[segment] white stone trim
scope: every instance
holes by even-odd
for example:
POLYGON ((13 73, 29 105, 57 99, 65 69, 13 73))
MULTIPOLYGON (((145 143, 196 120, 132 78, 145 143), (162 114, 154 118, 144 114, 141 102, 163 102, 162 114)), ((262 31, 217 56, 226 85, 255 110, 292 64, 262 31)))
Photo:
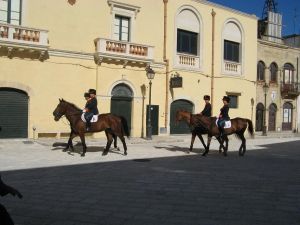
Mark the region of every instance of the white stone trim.
POLYGON ((118 80, 114 82, 111 84, 109 90, 108 88, 107 96, 111 96, 111 95, 113 88, 119 84, 124 84, 128 86, 130 86, 128 87, 132 90, 133 96, 131 97, 135 98, 133 97, 137 95, 137 92, 133 84, 133 83, 128 80, 124 79, 120 79, 122 80, 118 80))

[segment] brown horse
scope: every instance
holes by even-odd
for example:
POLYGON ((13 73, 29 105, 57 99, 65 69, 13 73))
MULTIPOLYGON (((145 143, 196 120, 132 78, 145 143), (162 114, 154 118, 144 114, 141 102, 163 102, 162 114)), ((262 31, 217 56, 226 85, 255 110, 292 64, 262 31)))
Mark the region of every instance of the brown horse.
MULTIPOLYGON (((204 134, 208 134, 208 129, 198 124, 198 117, 202 115, 198 114, 193 114, 187 111, 183 110, 177 110, 176 112, 175 121, 176 125, 179 121, 185 121, 187 124, 191 129, 192 135, 190 147, 188 153, 193 150, 194 140, 195 142, 195 138, 197 135, 200 140, 206 151, 207 147, 202 136, 204 134)), ((221 140, 218 135, 217 140, 219 141, 220 145, 220 150, 223 145, 221 140)))
MULTIPOLYGON (((55 121, 58 121, 62 116, 66 116, 66 117, 70 123, 71 131, 70 135, 66 149, 70 147, 73 149, 72 139, 77 136, 79 136, 81 140, 83 148, 83 153, 82 151, 81 156, 85 156, 86 151, 87 147, 85 141, 85 133, 92 133, 105 131, 106 136, 107 138, 107 142, 106 147, 102 155, 106 155, 108 152, 112 142, 118 136, 122 142, 124 150, 124 155, 127 155, 127 148, 124 136, 125 135, 129 138, 129 132, 127 122, 125 118, 121 117, 111 114, 99 114, 97 122, 91 124, 91 129, 87 132, 86 129, 86 124, 81 120, 82 110, 73 104, 66 101, 62 99, 58 100, 60 101, 53 113, 55 121)), ((115 144, 116 147, 116 141, 115 144)))
MULTIPOLYGON (((231 127, 229 128, 224 129, 225 132, 221 142, 221 146, 225 149, 224 150, 224 155, 227 156, 228 144, 228 139, 227 135, 236 134, 238 138, 242 139, 242 143, 239 149, 239 155, 242 156, 245 154, 246 148, 246 140, 244 136, 244 133, 248 126, 248 131, 253 138, 254 134, 254 133, 252 121, 248 119, 244 118, 233 118, 235 119, 231 119, 231 127), (226 144, 225 148, 224 148, 223 143, 224 140, 226 144)), ((203 116, 200 114, 195 118, 194 119, 194 123, 206 128, 208 132, 208 139, 206 149, 204 153, 203 152, 204 157, 209 151, 210 144, 212 136, 216 136, 219 142, 220 142, 220 135, 219 130, 216 124, 216 117, 209 117, 203 116)), ((185 117, 190 117, 190 112, 185 111, 181 111, 180 114, 185 117)))

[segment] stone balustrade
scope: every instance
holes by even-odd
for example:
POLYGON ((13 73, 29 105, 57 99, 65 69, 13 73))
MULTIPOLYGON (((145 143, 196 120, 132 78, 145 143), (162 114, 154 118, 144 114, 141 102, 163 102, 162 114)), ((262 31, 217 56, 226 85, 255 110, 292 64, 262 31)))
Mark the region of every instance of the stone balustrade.
POLYGON ((228 74, 237 75, 241 75, 241 64, 236 62, 224 61, 223 63, 223 67, 224 73, 228 74))
POLYGON ((187 69, 199 69, 200 65, 200 58, 199 56, 191 55, 187 54, 177 53, 176 57, 176 61, 175 63, 177 67, 181 67, 187 69))

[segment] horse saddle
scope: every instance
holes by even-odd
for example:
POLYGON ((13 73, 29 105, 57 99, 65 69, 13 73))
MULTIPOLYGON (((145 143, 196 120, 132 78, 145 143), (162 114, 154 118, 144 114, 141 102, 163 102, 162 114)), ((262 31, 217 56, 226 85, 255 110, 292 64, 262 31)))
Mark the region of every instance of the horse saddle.
MULTIPOLYGON (((93 123, 98 121, 98 115, 93 115, 92 119, 91 119, 90 123, 93 123)), ((86 123, 86 120, 84 114, 85 114, 84 112, 81 116, 82 121, 86 123)))
MULTIPOLYGON (((232 127, 231 126, 231 121, 229 120, 224 122, 226 123, 225 124, 224 129, 232 127)), ((216 121, 216 125, 218 128, 218 120, 220 119, 217 119, 216 121)))

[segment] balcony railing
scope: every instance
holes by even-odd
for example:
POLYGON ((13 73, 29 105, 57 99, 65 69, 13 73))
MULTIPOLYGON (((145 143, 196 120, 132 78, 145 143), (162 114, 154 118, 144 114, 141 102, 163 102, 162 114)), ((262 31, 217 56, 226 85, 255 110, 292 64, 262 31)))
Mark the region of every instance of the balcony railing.
POLYGON ((200 67, 200 57, 198 56, 188 54, 178 53, 176 55, 175 64, 178 68, 179 67, 187 69, 199 69, 200 67))
POLYGON ((30 52, 40 52, 44 55, 45 51, 49 50, 48 49, 48 31, 39 29, 25 27, 16 25, 0 23, 0 47, 6 47, 8 50, 8 54, 11 54, 12 50, 17 49, 15 50, 20 50, 22 51, 26 49, 33 50, 30 52))
POLYGON ((241 65, 240 63, 228 61, 224 61, 223 64, 223 70, 225 74, 234 75, 241 75, 241 65))
POLYGON ((280 84, 281 89, 281 93, 283 97, 289 98, 293 98, 297 97, 300 93, 300 83, 287 83, 281 82, 281 86, 280 84))
POLYGON ((132 43, 128 42, 118 41, 107 39, 101 38, 97 38, 96 40, 95 38, 96 54, 96 58, 101 59, 105 58, 111 60, 111 59, 122 60, 128 62, 138 62, 145 63, 152 62, 154 59, 154 47, 146 45, 132 43))

